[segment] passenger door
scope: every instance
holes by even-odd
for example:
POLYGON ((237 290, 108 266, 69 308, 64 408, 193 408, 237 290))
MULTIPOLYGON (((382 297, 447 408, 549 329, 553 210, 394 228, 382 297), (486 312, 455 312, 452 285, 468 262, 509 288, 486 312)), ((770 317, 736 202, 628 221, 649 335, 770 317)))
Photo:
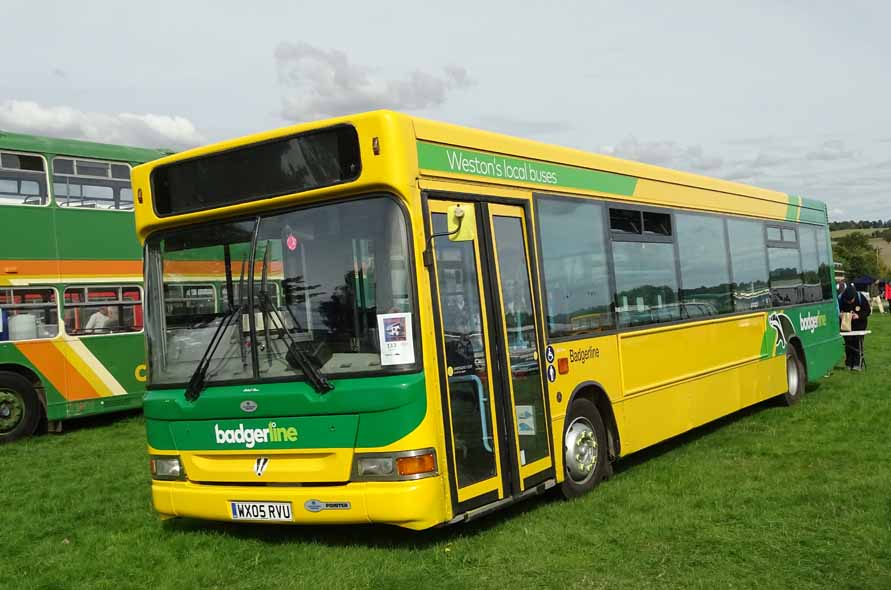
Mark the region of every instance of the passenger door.
POLYGON ((443 401, 449 454, 448 460, 456 514, 483 505, 517 495, 553 476, 553 462, 548 414, 542 379, 538 311, 533 294, 529 236, 524 208, 518 205, 430 200, 430 226, 433 234, 448 234, 448 208, 462 207, 465 222, 477 226, 472 240, 453 241, 444 235, 432 239, 435 296, 442 378, 446 390, 443 401))

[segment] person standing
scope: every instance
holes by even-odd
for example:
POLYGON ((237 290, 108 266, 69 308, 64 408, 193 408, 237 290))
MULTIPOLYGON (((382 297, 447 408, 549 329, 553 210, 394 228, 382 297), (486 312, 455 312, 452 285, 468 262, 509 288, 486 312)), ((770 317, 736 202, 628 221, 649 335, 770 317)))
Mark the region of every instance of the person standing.
MULTIPOLYGON (((848 284, 839 297, 839 308, 841 312, 852 313, 851 332, 866 331, 868 320, 871 310, 868 298, 858 291, 853 284, 848 284)), ((863 370, 863 336, 844 336, 846 357, 845 363, 848 369, 858 371, 863 370)))

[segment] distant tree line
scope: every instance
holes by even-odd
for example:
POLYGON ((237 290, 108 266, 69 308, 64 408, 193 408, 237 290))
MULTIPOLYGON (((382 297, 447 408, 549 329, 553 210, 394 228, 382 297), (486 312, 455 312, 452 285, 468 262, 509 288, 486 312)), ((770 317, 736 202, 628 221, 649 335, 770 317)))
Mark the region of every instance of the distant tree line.
POLYGON ((891 219, 885 220, 877 219, 879 220, 861 220, 857 221, 851 220, 845 221, 829 222, 830 231, 852 229, 870 229, 891 227, 891 219))
MULTIPOLYGON (((879 257, 877 250, 869 243, 869 236, 862 232, 854 232, 833 240, 833 255, 835 260, 842 263, 848 280, 863 276, 870 276, 876 278, 888 277, 891 272, 879 257)), ((886 230, 890 235, 891 230, 886 230)), ((891 239, 886 238, 890 243, 891 239)))

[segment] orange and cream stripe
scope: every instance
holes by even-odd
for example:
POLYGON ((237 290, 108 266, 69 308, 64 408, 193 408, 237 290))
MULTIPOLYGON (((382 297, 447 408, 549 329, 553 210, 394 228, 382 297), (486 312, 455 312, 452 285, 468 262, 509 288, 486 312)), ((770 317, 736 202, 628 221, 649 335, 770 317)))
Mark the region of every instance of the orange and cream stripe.
POLYGON ((87 348, 79 338, 66 339, 59 338, 49 341, 21 342, 14 344, 17 348, 68 401, 81 400, 118 395, 122 395, 127 393, 121 385, 94 354, 87 348))
POLYGON ((39 283, 103 283, 142 282, 143 265, 142 260, 0 260, 0 286, 18 286, 39 283))

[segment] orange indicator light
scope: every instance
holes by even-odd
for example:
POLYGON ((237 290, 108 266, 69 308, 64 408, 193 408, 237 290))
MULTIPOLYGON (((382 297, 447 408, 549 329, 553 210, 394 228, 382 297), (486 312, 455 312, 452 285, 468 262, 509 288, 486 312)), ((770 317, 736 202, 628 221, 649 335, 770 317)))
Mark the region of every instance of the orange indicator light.
POLYGON ((431 452, 427 454, 408 457, 400 457, 396 459, 398 473, 402 476, 428 473, 432 472, 436 469, 434 456, 431 452))

